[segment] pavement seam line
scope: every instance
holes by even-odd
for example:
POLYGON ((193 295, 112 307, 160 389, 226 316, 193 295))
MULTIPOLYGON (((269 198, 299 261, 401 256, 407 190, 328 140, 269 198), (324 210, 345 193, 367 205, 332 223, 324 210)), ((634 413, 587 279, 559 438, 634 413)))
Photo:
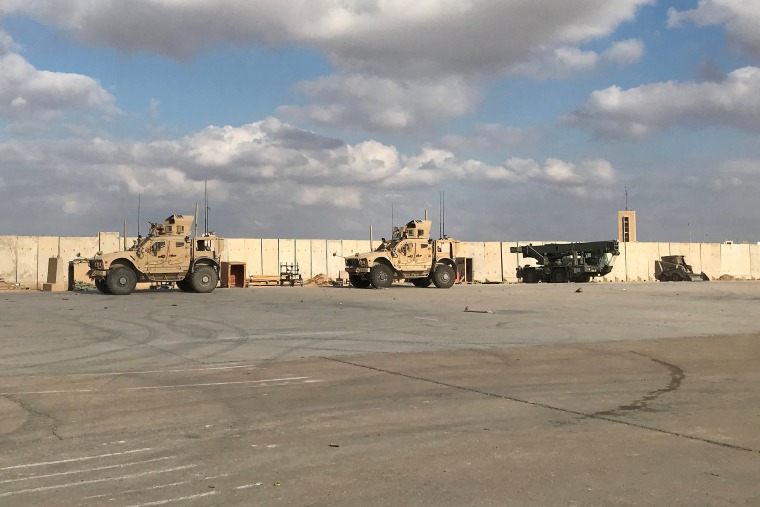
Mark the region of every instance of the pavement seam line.
POLYGON ((322 356, 323 359, 356 367, 441 386, 522 404, 596 420, 618 424, 677 437, 739 451, 760 454, 760 450, 686 434, 613 418, 558 407, 542 403, 489 392, 476 389, 403 373, 344 360, 332 357, 322 356))

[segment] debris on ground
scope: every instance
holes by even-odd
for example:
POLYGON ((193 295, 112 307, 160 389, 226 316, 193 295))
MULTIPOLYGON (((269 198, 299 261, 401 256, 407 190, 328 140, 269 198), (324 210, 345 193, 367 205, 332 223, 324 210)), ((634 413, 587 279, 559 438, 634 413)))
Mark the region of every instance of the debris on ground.
POLYGON ((324 274, 319 274, 303 282, 303 286, 333 286, 336 282, 324 274))
POLYGON ((95 285, 94 284, 81 281, 75 281, 73 285, 73 290, 76 291, 93 291, 97 290, 95 285))
POLYGON ((582 288, 578 288, 575 292, 577 293, 581 293, 583 292, 582 288))
POLYGON ((719 277, 719 280, 724 281, 728 281, 735 280, 735 277, 731 275, 727 274, 724 274, 719 277))
POLYGON ((469 309, 469 307, 467 305, 464 310, 464 312, 474 313, 478 313, 491 314, 494 312, 490 310, 481 310, 469 309))

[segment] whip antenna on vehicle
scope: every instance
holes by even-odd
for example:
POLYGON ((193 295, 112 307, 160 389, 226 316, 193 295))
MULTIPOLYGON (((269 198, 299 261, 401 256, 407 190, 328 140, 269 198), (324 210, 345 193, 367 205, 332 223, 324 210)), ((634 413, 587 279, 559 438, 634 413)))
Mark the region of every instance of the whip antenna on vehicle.
POLYGON ((137 223, 137 233, 138 239, 140 236, 140 222, 141 194, 138 194, 138 202, 137 223))
POLYGON ((391 237, 393 237, 394 225, 394 204, 395 203, 391 202, 391 237))
POLYGON ((209 231, 208 225, 209 213, 210 209, 208 205, 207 188, 207 179, 204 183, 204 235, 208 235, 209 231))

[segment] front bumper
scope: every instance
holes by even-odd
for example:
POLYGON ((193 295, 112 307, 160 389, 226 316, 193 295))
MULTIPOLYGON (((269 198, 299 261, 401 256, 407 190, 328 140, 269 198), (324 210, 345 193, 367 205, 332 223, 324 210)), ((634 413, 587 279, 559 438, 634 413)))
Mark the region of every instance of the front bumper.
POLYGON ((103 269, 92 269, 88 271, 87 275, 90 279, 94 279, 105 278, 107 274, 107 270, 103 269))

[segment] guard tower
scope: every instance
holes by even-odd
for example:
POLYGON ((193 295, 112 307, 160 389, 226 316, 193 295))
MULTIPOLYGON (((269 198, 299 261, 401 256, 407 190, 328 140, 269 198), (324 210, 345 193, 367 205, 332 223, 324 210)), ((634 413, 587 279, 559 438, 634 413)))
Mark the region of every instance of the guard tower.
POLYGON ((636 228, 636 214, 635 210, 629 210, 627 209, 622 211, 618 211, 618 223, 619 235, 618 240, 620 243, 635 242, 637 241, 636 228))

